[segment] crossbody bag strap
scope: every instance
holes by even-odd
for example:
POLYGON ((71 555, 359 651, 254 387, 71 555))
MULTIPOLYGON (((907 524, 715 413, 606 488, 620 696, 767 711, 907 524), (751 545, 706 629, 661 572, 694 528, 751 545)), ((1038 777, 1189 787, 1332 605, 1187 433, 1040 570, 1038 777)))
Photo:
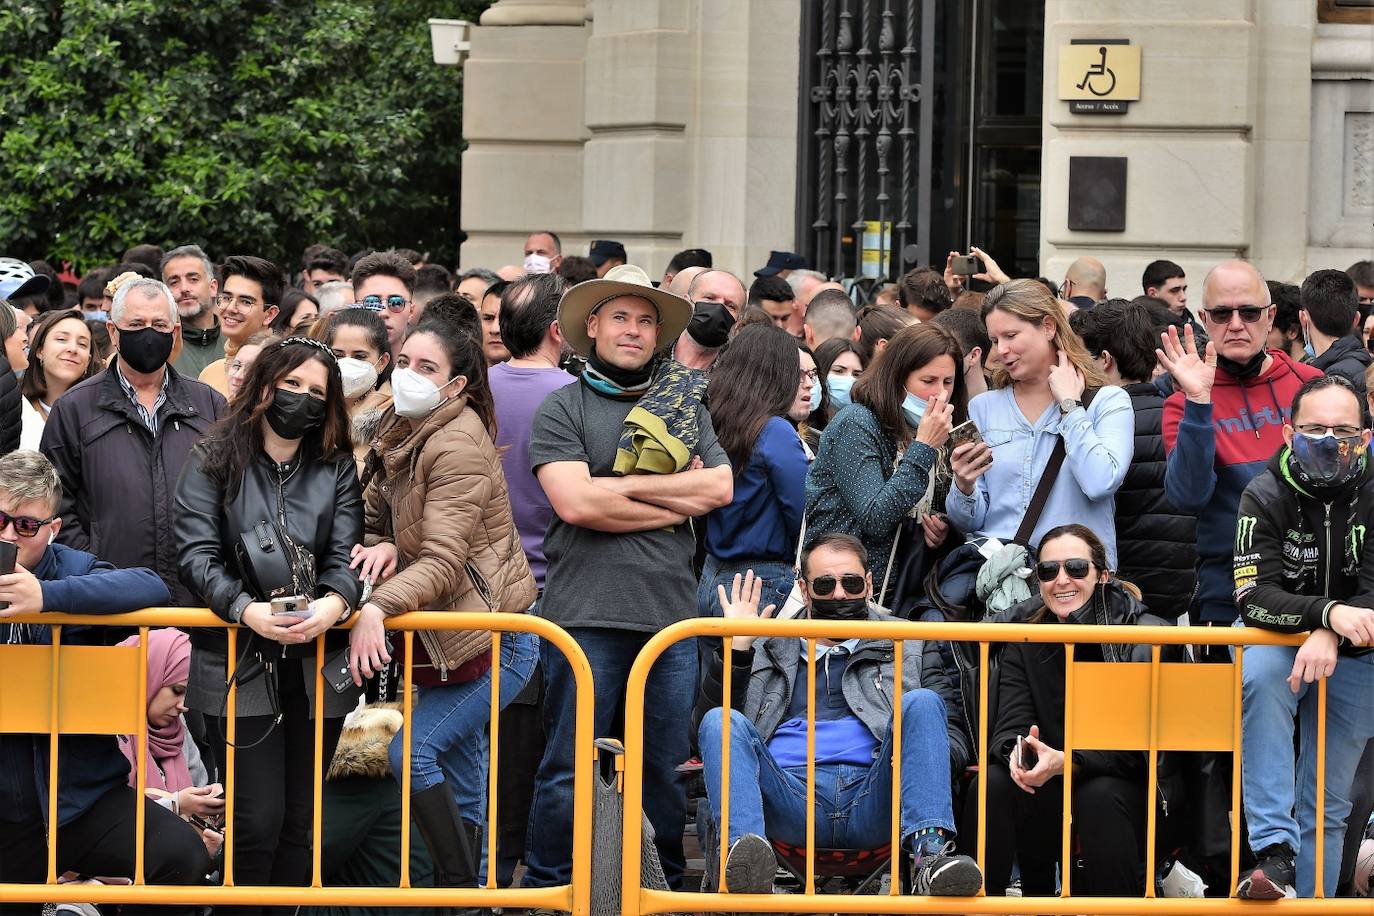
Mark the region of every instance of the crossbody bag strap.
MULTIPOLYGON (((1038 482, 1030 503, 1014 537, 1014 542, 1026 547, 1030 547, 1030 538, 1042 514, 1051 490, 1066 457, 1066 443, 1062 435, 1058 435, 1055 446, 1038 482)), ((1085 408, 1090 404, 1098 389, 1088 388, 1083 392, 1082 403, 1085 408)))

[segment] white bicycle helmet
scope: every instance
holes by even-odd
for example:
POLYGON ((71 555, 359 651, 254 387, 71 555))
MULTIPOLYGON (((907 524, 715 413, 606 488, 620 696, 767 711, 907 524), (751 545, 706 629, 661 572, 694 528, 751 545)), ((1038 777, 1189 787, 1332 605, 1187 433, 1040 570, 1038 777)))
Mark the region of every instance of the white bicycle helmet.
POLYGON ((46 292, 50 282, 48 276, 36 274, 29 264, 14 258, 0 257, 0 299, 8 299, 46 292))

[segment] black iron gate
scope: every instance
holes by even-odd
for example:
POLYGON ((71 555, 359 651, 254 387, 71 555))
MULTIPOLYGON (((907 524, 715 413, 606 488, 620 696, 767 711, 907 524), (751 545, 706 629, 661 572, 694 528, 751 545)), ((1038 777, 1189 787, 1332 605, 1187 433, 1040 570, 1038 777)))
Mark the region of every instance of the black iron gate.
POLYGON ((818 270, 835 277, 893 279, 909 267, 930 263, 930 202, 936 0, 802 0, 802 106, 800 131, 797 244, 818 270))

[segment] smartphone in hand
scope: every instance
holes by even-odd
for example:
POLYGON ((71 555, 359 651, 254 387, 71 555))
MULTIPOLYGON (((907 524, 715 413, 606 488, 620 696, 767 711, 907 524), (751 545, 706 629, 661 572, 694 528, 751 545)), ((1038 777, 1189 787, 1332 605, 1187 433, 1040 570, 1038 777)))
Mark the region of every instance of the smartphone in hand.
POLYGON ((297 595, 277 598, 272 599, 270 603, 272 615, 278 615, 291 616, 305 619, 312 616, 309 599, 304 596, 297 595))
MULTIPOLYGON (((17 560, 17 545, 7 541, 0 541, 0 575, 9 575, 15 571, 17 560)), ((0 602, 0 611, 9 608, 9 602, 0 602)))
POLYGON ((959 446, 970 443, 983 442, 983 436, 973 420, 968 420, 952 429, 949 435, 949 446, 951 451, 959 446))
POLYGON ((1038 762, 1038 754, 1024 737, 1018 736, 1016 740, 1016 755, 1020 769, 1027 771, 1034 769, 1038 762))

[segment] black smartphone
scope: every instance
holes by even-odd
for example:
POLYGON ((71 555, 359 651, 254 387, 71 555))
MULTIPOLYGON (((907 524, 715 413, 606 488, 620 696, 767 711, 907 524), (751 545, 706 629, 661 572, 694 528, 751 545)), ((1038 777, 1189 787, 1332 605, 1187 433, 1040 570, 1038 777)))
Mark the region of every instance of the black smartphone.
POLYGON ((342 693, 351 687, 355 687, 349 667, 349 650, 346 646, 326 658, 321 670, 324 680, 337 693, 342 693))
POLYGON ((222 832, 223 828, 219 825, 197 815, 188 815, 189 822, 201 830, 209 830, 218 833, 222 832))
POLYGON ((1016 746, 1016 752, 1020 768, 1025 771, 1033 770, 1038 762, 1038 754, 1030 744, 1022 737, 1018 735, 1016 746))
POLYGON ((951 272, 956 275, 969 276, 984 272, 986 267, 977 255, 956 255, 951 260, 951 272))
MULTIPOLYGON (((17 560, 17 545, 8 541, 0 541, 0 575, 7 575, 14 572, 17 560)), ((9 602, 0 602, 0 611, 9 607, 9 602)))

